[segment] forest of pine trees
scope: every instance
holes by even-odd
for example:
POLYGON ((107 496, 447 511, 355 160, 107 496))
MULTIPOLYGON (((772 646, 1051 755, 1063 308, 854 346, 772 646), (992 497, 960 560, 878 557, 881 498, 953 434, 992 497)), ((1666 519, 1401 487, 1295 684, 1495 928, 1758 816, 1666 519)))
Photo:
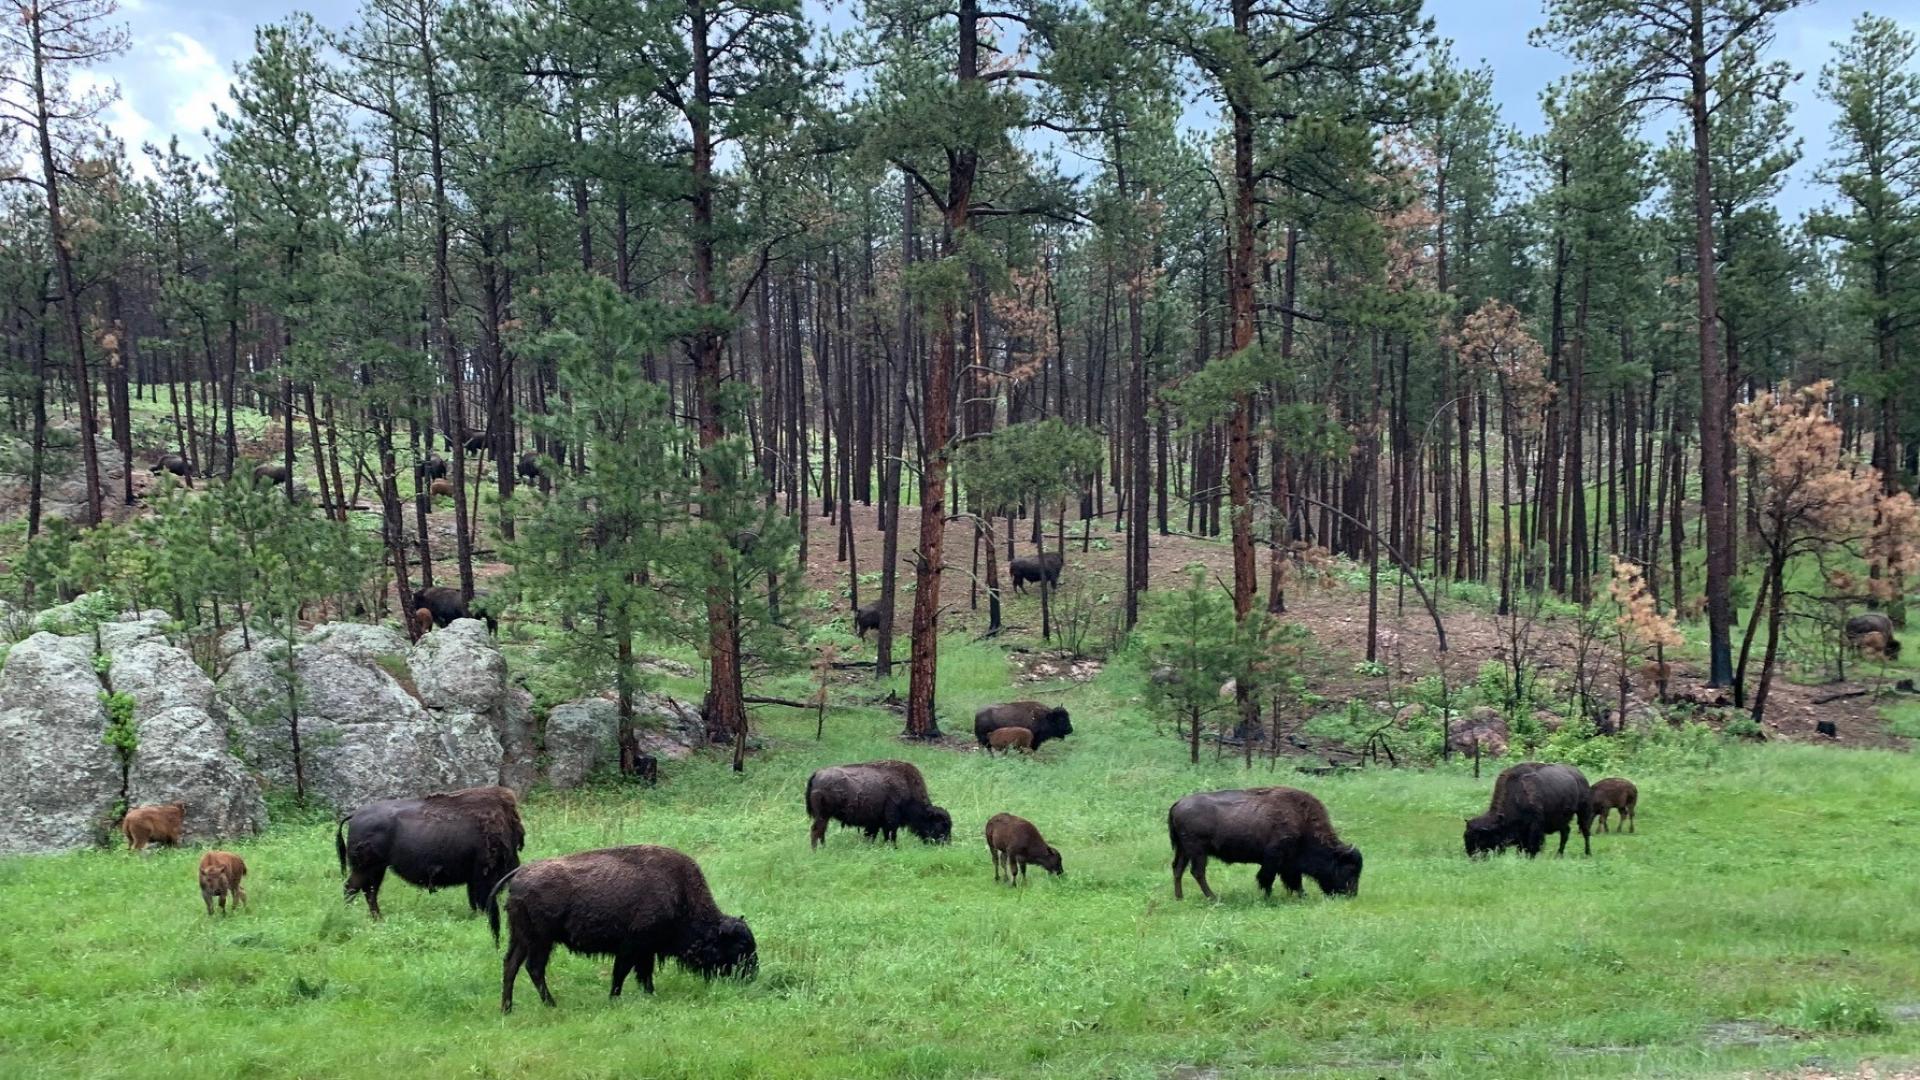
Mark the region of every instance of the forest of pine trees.
MULTIPOLYGON (((1502 614, 1538 595, 1601 604, 1626 567, 1647 620, 1705 618, 1709 682, 1762 709, 1783 622, 1804 609, 1900 608, 1920 451, 1920 42, 1894 19, 1861 17, 1821 71, 1791 71, 1772 53, 1778 21, 1796 0, 1548 0, 1535 41, 1571 58, 1576 72, 1543 97, 1541 134, 1525 138, 1495 105, 1492 71, 1457 59, 1414 0, 869 1, 836 33, 786 1, 370 0, 348 26, 297 18, 259 28, 202 158, 168 145, 123 146, 103 126, 104 86, 127 43, 110 0, 6 0, 0 116, 0 389, 20 532, 7 534, 15 592, 86 589, 121 574, 194 626, 355 592, 395 619, 434 585, 555 628, 631 717, 635 636, 682 640, 706 661, 705 723, 715 739, 743 747, 751 679, 807 666, 790 627, 810 553, 834 552, 838 611, 878 608, 877 672, 907 666, 906 732, 934 735, 943 612, 985 604, 996 630, 1013 559, 1062 554, 1098 535, 1125 554, 1116 604, 1131 629, 1152 592, 1200 603, 1188 574, 1154 571, 1154 544, 1174 534, 1230 543, 1233 620, 1284 618, 1294 565, 1325 551, 1367 571, 1369 616, 1455 583, 1479 583, 1502 614), (277 577, 230 543, 260 507, 207 492, 276 462, 315 531, 277 577), (1802 143, 1782 93, 1792 78, 1812 80, 1839 120, 1802 143), (197 491, 138 499, 133 482, 165 454, 183 458, 197 491), (143 562, 83 555, 90 525, 167 555, 143 562), (1819 210, 1796 219, 1779 209, 1790 168, 1811 162, 1819 210), (74 521, 51 520, 56 476, 82 485, 74 521), (883 535, 879 565, 859 565, 856 531, 883 535)), ((1249 668, 1234 707, 1256 721, 1264 698, 1249 668)))

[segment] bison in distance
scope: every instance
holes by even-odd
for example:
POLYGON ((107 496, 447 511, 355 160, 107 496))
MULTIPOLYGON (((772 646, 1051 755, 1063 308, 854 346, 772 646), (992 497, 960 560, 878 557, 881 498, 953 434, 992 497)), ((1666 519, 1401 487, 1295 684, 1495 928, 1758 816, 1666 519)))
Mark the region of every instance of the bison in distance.
POLYGON ((1531 858, 1537 856, 1547 835, 1557 831, 1560 835, 1558 854, 1564 854, 1573 822, 1578 823, 1586 854, 1591 854, 1590 831, 1593 812, 1589 783, 1580 771, 1570 766, 1527 762, 1507 768, 1498 776, 1488 811, 1465 822, 1464 845, 1470 858, 1518 847, 1531 858))
POLYGON ((496 946, 499 942, 500 889, 505 889, 509 942, 503 965, 501 1010, 511 1012, 515 980, 523 963, 542 1001, 549 1006, 557 1004, 547 985, 546 970, 554 945, 562 945, 575 954, 613 956, 611 996, 618 998, 629 975, 636 974, 645 993, 653 994, 655 961, 673 958, 685 969, 709 979, 717 976, 752 977, 757 969, 757 945, 746 921, 720 912, 697 864, 685 854, 666 847, 642 845, 588 851, 530 863, 503 877, 490 892, 485 905, 496 946))
POLYGON ((372 917, 381 918, 377 895, 389 868, 403 880, 431 891, 465 884, 471 910, 480 911, 498 882, 519 865, 518 852, 524 847, 524 831, 513 790, 496 786, 467 789, 419 798, 385 800, 359 808, 336 828, 336 849, 341 871, 347 875, 343 892, 348 903, 363 893, 372 917))
POLYGON ((1009 569, 1014 591, 1023 593, 1025 584, 1044 582, 1047 586, 1057 587, 1063 567, 1063 555, 1056 553, 1047 553, 1042 555, 1017 557, 1010 561, 1009 569))
POLYGON ((804 801, 811 819, 810 847, 816 848, 823 842, 829 820, 862 830, 868 841, 882 835, 889 843, 897 843, 897 831, 904 827, 927 843, 947 843, 951 835, 951 817, 945 809, 932 804, 922 773, 910 763, 892 759, 867 763, 825 767, 810 775, 804 801))
POLYGON ((1338 839, 1323 803, 1307 792, 1282 786, 1190 794, 1174 804, 1168 814, 1168 828, 1173 851, 1174 896, 1182 900, 1182 877, 1189 869, 1206 898, 1215 898, 1204 875, 1209 857, 1228 863, 1252 863, 1259 866, 1256 882, 1269 897, 1276 875, 1291 894, 1303 893, 1302 877, 1312 877, 1326 895, 1356 896, 1363 863, 1359 849, 1338 839))
POLYGON ((994 864, 994 880, 999 882, 1004 867, 1007 882, 1011 887, 1025 880, 1028 864, 1040 865, 1052 875, 1062 875, 1064 871, 1060 853, 1046 842, 1035 825, 1024 819, 1010 814, 1000 813, 990 818, 984 827, 984 836, 994 864))

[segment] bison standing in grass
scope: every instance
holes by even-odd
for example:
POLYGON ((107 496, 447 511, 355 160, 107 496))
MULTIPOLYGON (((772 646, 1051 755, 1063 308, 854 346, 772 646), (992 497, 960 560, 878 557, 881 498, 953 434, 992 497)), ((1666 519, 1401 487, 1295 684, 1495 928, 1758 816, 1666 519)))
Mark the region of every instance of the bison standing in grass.
POLYGON ((1047 741, 1067 737, 1073 730, 1067 709, 1032 701, 1019 701, 984 707, 975 713, 975 734, 980 746, 989 746, 992 732, 1009 728, 1022 728, 1032 733, 1032 748, 1036 750, 1047 741))
POLYGON ((1026 583, 1044 583, 1057 589, 1063 565, 1063 555, 1059 553, 1046 553, 1036 556, 1025 556, 1012 559, 1008 566, 1014 591, 1023 592, 1026 583))
POLYGON ((1637 807, 1637 787, 1625 778, 1609 777, 1594 783, 1590 790, 1590 802, 1601 831, 1607 833, 1610 812, 1617 810, 1629 832, 1634 832, 1637 807))
POLYGON ((1312 877, 1326 895, 1356 895, 1363 864, 1360 850, 1338 838, 1323 804, 1312 794, 1285 786, 1195 793, 1173 804, 1167 819, 1173 853, 1174 896, 1182 900, 1182 875, 1189 870, 1207 899, 1215 897, 1204 876, 1209 857, 1229 863, 1253 863, 1259 866, 1256 882, 1269 897, 1276 875, 1290 893, 1301 894, 1303 876, 1312 877))
POLYGON ((854 614, 854 627, 859 638, 864 641, 869 630, 878 631, 882 628, 886 616, 881 604, 876 603, 868 606, 856 608, 854 614))
POLYGON ((1577 820, 1586 854, 1591 854, 1590 831, 1593 812, 1588 781, 1579 770, 1566 765, 1525 762, 1506 769, 1498 776, 1488 811, 1465 822, 1464 845, 1470 858, 1518 847, 1531 858, 1537 856, 1548 834, 1560 833, 1559 855, 1565 852, 1572 824, 1577 820))
POLYGON ((1892 620, 1885 613, 1869 612, 1849 618, 1845 625, 1845 633, 1849 646, 1866 652, 1869 636, 1877 634, 1879 650, 1888 660, 1898 659, 1901 644, 1894 637, 1892 620))
MULTIPOLYGON (((434 626, 444 628, 460 618, 478 618, 485 622, 490 632, 498 632, 497 619, 490 613, 475 610, 459 589, 440 586, 421 588, 414 593, 414 603, 417 610, 423 609, 429 612, 434 626)), ((474 601, 481 600, 477 594, 474 601)))
POLYGON ((543 1003, 556 1005, 546 981, 546 970, 554 945, 563 945, 576 954, 613 956, 611 997, 619 997, 628 974, 637 974, 642 990, 653 994, 655 961, 672 958, 687 970, 711 979, 716 976, 752 977, 757 969, 756 942, 745 920, 720 912, 697 864, 689 856, 667 847, 643 845, 589 851, 533 862, 510 873, 491 889, 485 906, 496 946, 499 942, 500 888, 510 893, 505 904, 510 935, 503 966, 501 1010, 511 1011, 515 980, 523 963, 543 1003))
POLYGON ((403 880, 431 891, 465 884, 471 910, 480 911, 498 882, 519 865, 518 853, 524 845, 524 831, 513 790, 492 785, 417 798, 387 800, 362 806, 337 826, 336 849, 341 871, 347 875, 343 893, 350 904, 357 893, 365 895, 372 918, 381 918, 377 895, 389 868, 403 880))
POLYGON ((828 821, 838 821, 847 826, 861 829, 869 841, 881 835, 890 843, 897 843, 897 831, 904 827, 927 843, 947 843, 951 833, 951 817, 946 810, 931 803, 924 777, 914 765, 893 759, 867 763, 825 767, 811 774, 804 801, 811 819, 810 847, 817 848, 824 840, 828 821))
POLYGON ((174 846, 180 845, 186 807, 182 802, 131 808, 122 820, 121 829, 130 849, 144 853, 150 842, 174 846))
POLYGON ((247 901, 241 882, 247 872, 246 864, 238 855, 223 851, 209 851, 202 856, 198 866, 198 877, 201 893, 209 916, 214 914, 216 897, 222 914, 228 913, 230 900, 233 910, 247 901))
POLYGON ((985 824, 984 836, 994 864, 994 880, 999 882, 1004 865, 1007 882, 1010 886, 1025 880, 1028 864, 1039 864, 1052 875, 1064 874, 1061 857, 1058 851, 1046 843, 1036 826, 1024 819, 1010 814, 998 813, 985 824))

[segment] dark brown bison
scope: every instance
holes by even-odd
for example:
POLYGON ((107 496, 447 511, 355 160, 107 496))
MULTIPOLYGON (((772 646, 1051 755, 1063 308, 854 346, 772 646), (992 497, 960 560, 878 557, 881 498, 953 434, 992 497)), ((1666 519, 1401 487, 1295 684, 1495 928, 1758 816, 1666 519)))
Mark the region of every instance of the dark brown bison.
POLYGON ((1036 750, 1049 740, 1064 738, 1073 732, 1068 710, 1034 701, 1018 701, 983 707, 975 713, 975 732, 977 741, 983 746, 989 745, 989 738, 992 732, 1005 728, 1024 728, 1032 733, 1032 748, 1036 750))
POLYGON ((489 613, 475 610, 458 589, 440 586, 418 589, 413 596, 416 609, 423 609, 429 612, 435 626, 443 628, 461 618, 479 618, 485 622, 490 632, 497 632, 497 619, 489 613))
POLYGON ((1625 778, 1609 777, 1594 783, 1590 789, 1589 800, 1601 832, 1607 832, 1610 812, 1619 810, 1621 821, 1626 825, 1629 832, 1634 832, 1637 806, 1637 787, 1625 778))
POLYGON ((489 446, 489 434, 484 432, 479 434, 470 435, 463 441, 463 448, 466 454, 474 454, 487 450, 489 446))
POLYGON ((946 810, 932 804, 923 776, 913 764, 893 759, 866 763, 826 767, 814 772, 808 780, 805 803, 812 822, 809 846, 816 848, 823 842, 829 820, 862 830, 868 841, 882 835, 889 843, 897 843, 897 831, 904 827, 927 843, 947 843, 951 833, 951 818, 946 810))
POLYGON ((538 454, 534 452, 525 452, 520 455, 516 468, 517 475, 530 483, 539 481, 543 474, 538 454))
POLYGON ((1896 640, 1891 619, 1885 613, 1869 612, 1849 618, 1845 625, 1846 638, 1851 646, 1857 649, 1863 648, 1867 637, 1873 634, 1880 634, 1880 647, 1887 659, 1898 659, 1901 644, 1896 640))
POLYGON ((1338 838, 1323 804, 1312 794, 1284 786, 1196 793, 1173 803, 1167 819, 1172 848, 1175 899, 1182 899, 1182 875, 1189 869, 1207 899, 1215 897, 1204 876, 1209 857, 1229 863, 1258 864, 1257 883, 1269 897, 1276 875, 1289 892, 1301 894, 1303 875, 1314 879, 1325 895, 1356 895, 1364 861, 1359 850, 1338 838))
POLYGON ((1063 555, 1056 553, 1046 553, 1036 556, 1025 556, 1012 559, 1008 566, 1015 592, 1024 592, 1024 585, 1029 582, 1038 583, 1044 580, 1048 585, 1057 587, 1063 566, 1063 555))
POLYGON ((131 850, 144 852, 149 843, 179 846, 184 821, 185 807, 183 803, 172 803, 131 808, 121 822, 121 829, 131 850))
POLYGON ((1586 854, 1591 854, 1590 829, 1593 811, 1590 801, 1590 787, 1584 775, 1571 766, 1525 762, 1506 769, 1498 776, 1488 811, 1465 822, 1464 844, 1469 858, 1518 847, 1530 857, 1537 856, 1548 833, 1560 833, 1559 854, 1564 854, 1572 823, 1577 820, 1586 854))
POLYGON ((471 910, 481 911, 495 885, 519 864, 518 853, 524 845, 524 831, 513 790, 492 785, 417 798, 385 800, 361 807, 336 828, 336 849, 341 871, 347 875, 343 893, 350 904, 356 894, 364 894, 372 917, 381 918, 377 895, 389 868, 403 880, 431 891, 465 884, 471 910))
POLYGON ((1033 733, 1024 728, 1009 727, 993 730, 989 735, 988 742, 989 752, 1015 750, 1031 752, 1033 745, 1033 733))
POLYGON ((1039 864, 1052 875, 1064 874, 1060 853, 1045 842, 1037 827, 1025 819, 1000 812, 987 821, 984 831, 985 839, 994 863, 994 881, 1000 881, 1004 865, 1006 880, 1010 886, 1025 880, 1027 864, 1039 864))
POLYGON ((156 475, 165 472, 180 478, 190 487, 192 486, 193 474, 192 466, 185 457, 179 454, 168 453, 158 457, 151 468, 151 472, 156 475))
POLYGON ((264 463, 256 466, 252 471, 252 477, 256 482, 264 481, 274 485, 283 485, 289 480, 289 472, 284 463, 264 463))
POLYGON ((214 915, 215 899, 218 898, 221 915, 229 911, 229 898, 234 909, 246 902, 246 895, 241 883, 248 869, 240 856, 224 851, 209 851, 201 857, 198 867, 198 877, 201 893, 209 916, 214 915))
POLYGON ((509 942, 503 965, 501 1010, 510 1012, 515 981, 523 963, 544 1004, 556 1005, 546 981, 546 966, 556 943, 580 955, 609 955, 614 958, 611 997, 619 997, 629 973, 636 974, 645 993, 652 994, 655 961, 673 958, 685 969, 710 979, 716 976, 751 978, 757 969, 757 946, 746 921, 720 912, 695 861, 683 853, 661 846, 641 845, 589 851, 533 862, 505 876, 491 891, 486 906, 495 944, 499 943, 499 890, 505 887, 509 942))
POLYGON ((866 635, 869 630, 878 631, 883 627, 884 613, 878 603, 864 607, 857 608, 854 613, 854 625, 858 637, 864 641, 866 635))
POLYGON ((449 474, 449 466, 446 460, 437 454, 431 454, 421 465, 422 474, 426 480, 436 480, 446 478, 449 474))

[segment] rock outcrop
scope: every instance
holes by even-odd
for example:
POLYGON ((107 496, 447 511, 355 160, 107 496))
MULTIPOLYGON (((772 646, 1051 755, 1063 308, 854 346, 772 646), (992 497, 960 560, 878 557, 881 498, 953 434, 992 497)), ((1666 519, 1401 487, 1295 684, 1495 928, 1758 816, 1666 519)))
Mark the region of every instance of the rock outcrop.
POLYGON ((0 854, 43 853, 90 846, 108 834, 121 793, 121 768, 117 753, 103 741, 107 721, 90 641, 38 632, 12 647, 0 676, 0 803, 8 806, 9 826, 0 832, 0 854))

